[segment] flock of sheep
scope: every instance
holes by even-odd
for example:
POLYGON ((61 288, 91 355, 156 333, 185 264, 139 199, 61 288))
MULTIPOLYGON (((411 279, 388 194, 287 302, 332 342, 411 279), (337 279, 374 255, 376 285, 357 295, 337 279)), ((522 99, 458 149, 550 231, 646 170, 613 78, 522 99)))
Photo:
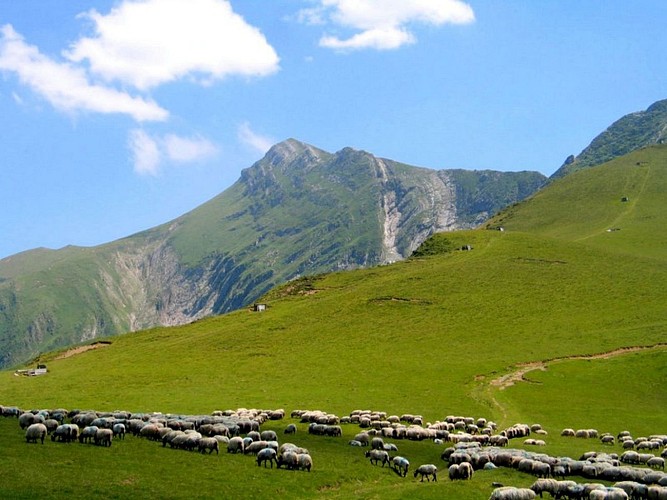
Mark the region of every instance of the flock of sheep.
MULTIPOLYGON (((579 458, 555 457, 542 453, 509 447, 511 440, 520 440, 525 447, 542 447, 548 434, 540 425, 517 424, 499 431, 496 424, 483 418, 449 416, 441 421, 426 424, 418 414, 389 415, 384 411, 356 410, 343 417, 321 411, 295 410, 289 416, 300 421, 311 436, 343 437, 343 426, 358 426, 359 430, 348 443, 352 447, 369 448, 362 453, 372 466, 387 467, 401 477, 407 477, 411 461, 398 453, 398 445, 384 440, 428 440, 444 446, 439 459, 446 463, 449 480, 470 480, 476 471, 507 467, 537 478, 529 489, 495 484, 490 500, 523 500, 549 493, 553 498, 574 499, 645 500, 667 500, 667 474, 664 469, 667 456, 667 435, 656 435, 633 438, 627 430, 615 436, 608 433, 599 435, 596 429, 564 429, 560 436, 599 440, 601 446, 621 446, 623 453, 589 452, 579 458), (580 477, 593 482, 577 483, 571 477, 580 477)), ((210 415, 166 415, 159 413, 102 412, 58 409, 22 411, 15 407, 0 407, 0 415, 7 417, 16 417, 28 443, 44 442, 48 435, 52 441, 90 443, 100 446, 111 446, 114 439, 123 439, 127 434, 158 442, 161 446, 210 454, 225 449, 228 453, 254 455, 257 466, 312 471, 313 460, 309 450, 291 443, 280 443, 276 431, 259 428, 267 421, 277 421, 285 418, 284 410, 239 409, 214 412, 210 415)), ((432 462, 415 467, 412 477, 437 482, 438 466, 432 462)), ((298 426, 292 422, 284 428, 284 435, 295 435, 298 426)))

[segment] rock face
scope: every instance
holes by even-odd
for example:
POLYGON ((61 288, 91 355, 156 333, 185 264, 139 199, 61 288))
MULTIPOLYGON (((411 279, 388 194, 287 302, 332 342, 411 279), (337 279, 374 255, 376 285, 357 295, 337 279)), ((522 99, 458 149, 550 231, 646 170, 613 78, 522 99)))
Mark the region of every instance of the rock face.
POLYGON ((426 238, 435 232, 474 227, 498 210, 535 192, 547 179, 537 172, 504 173, 489 171, 435 170, 413 167, 350 148, 332 154, 292 139, 275 145, 261 160, 242 172, 239 181, 218 196, 174 221, 114 242, 91 248, 68 247, 57 251, 41 249, 18 254, 0 261, 0 365, 6 366, 21 362, 43 351, 90 339, 160 325, 177 325, 251 304, 274 286, 303 275, 395 262, 409 256, 426 238))

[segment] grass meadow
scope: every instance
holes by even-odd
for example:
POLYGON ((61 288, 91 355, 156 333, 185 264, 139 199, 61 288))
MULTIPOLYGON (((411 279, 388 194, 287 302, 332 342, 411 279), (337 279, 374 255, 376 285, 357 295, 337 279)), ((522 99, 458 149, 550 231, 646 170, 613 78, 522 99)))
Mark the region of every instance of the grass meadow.
MULTIPOLYGON (((549 432, 543 452, 576 458, 587 450, 613 451, 598 441, 559 437, 562 428, 597 428, 601 433, 628 430, 634 435, 667 434, 667 253, 667 239, 660 223, 666 185, 665 148, 650 148, 603 167, 587 169, 557 181, 529 201, 506 210, 488 225, 506 230, 474 230, 435 235, 408 261, 376 268, 304 278, 276 288, 263 299, 269 309, 259 314, 246 309, 179 327, 154 329, 106 339, 98 348, 67 357, 64 352, 42 354, 38 360, 47 364, 50 372, 42 377, 17 377, 10 371, 0 372, 0 404, 31 408, 82 408, 203 415, 230 408, 317 409, 343 416, 356 409, 419 414, 432 423, 450 414, 488 418, 504 428, 516 423, 540 423, 549 432), (547 369, 526 372, 522 380, 506 388, 493 382, 519 369, 522 364, 539 362, 547 369), (624 349, 612 357, 583 358, 624 349)), ((303 423, 291 441, 310 450, 315 464, 312 473, 258 468, 249 456, 209 456, 168 449, 132 436, 107 448, 76 444, 27 445, 15 420, 0 419, 0 498, 81 496, 115 498, 246 498, 488 498, 494 482, 520 486, 532 484, 533 478, 510 470, 480 471, 468 482, 449 482, 445 463, 438 458, 444 446, 428 442, 396 441, 399 450, 412 464, 437 463, 441 471, 438 483, 422 483, 370 465, 360 450, 346 445, 359 428, 345 425, 343 438, 309 436, 303 423)), ((281 433, 290 419, 265 425, 281 433)), ((520 439, 510 445, 523 448, 520 439)))

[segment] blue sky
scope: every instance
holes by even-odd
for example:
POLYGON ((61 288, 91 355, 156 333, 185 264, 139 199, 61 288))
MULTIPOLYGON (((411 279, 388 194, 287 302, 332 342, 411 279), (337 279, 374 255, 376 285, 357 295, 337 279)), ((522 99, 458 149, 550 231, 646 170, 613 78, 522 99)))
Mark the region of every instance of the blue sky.
POLYGON ((580 152, 594 137, 622 115, 643 109, 667 96, 664 22, 667 18, 667 3, 662 0, 467 0, 67 0, 0 0, 0 198, 0 257, 37 247, 59 248, 68 244, 88 246, 104 243, 171 220, 215 196, 239 179, 240 171, 260 159, 271 144, 292 137, 332 152, 348 146, 414 165, 435 168, 537 170, 550 175, 568 155, 580 152))

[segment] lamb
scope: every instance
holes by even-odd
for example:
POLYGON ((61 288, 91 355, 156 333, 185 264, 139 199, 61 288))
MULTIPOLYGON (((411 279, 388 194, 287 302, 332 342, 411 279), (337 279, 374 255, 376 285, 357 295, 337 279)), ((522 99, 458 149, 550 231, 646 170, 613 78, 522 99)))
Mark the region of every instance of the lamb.
POLYGON ((38 438, 43 445, 45 437, 47 434, 47 429, 45 425, 41 423, 34 423, 27 427, 25 436, 27 443, 37 443, 38 438))
POLYGON ((227 448, 227 452, 236 454, 237 453, 244 453, 244 446, 243 439, 238 436, 233 436, 229 441, 227 448))
POLYGON ((287 434, 294 434, 297 432, 297 428, 295 424, 290 424, 285 428, 284 433, 287 434))
POLYGON ((257 457, 256 459, 258 467, 263 463, 265 468, 268 461, 273 469, 274 461, 278 467, 278 463, 276 451, 272 448, 264 448, 257 453, 257 457))
POLYGON ((416 479, 417 475, 421 475, 420 483, 424 481, 422 480, 426 477, 427 481, 430 482, 430 476, 434 477, 433 478, 434 482, 437 482, 437 466, 433 464, 425 464, 419 466, 415 471, 413 475, 416 479))
POLYGON ((373 449, 365 452, 365 457, 370 459, 371 464, 376 465, 380 462, 383 468, 385 464, 390 465, 390 461, 389 454, 383 450, 373 449))
POLYGON ((198 447, 198 451, 203 454, 207 449, 210 455, 214 451, 219 455, 219 444, 218 440, 214 437, 203 437, 199 440, 198 447))
POLYGON ((525 488, 518 488, 509 486, 511 487, 502 487, 494 489, 494 490, 488 500, 529 500, 533 499, 537 496, 531 489, 525 488))
POLYGON ((401 456, 394 456, 392 460, 391 466, 393 467, 394 471, 403 476, 403 478, 407 476, 408 469, 410 464, 408 460, 401 456))

